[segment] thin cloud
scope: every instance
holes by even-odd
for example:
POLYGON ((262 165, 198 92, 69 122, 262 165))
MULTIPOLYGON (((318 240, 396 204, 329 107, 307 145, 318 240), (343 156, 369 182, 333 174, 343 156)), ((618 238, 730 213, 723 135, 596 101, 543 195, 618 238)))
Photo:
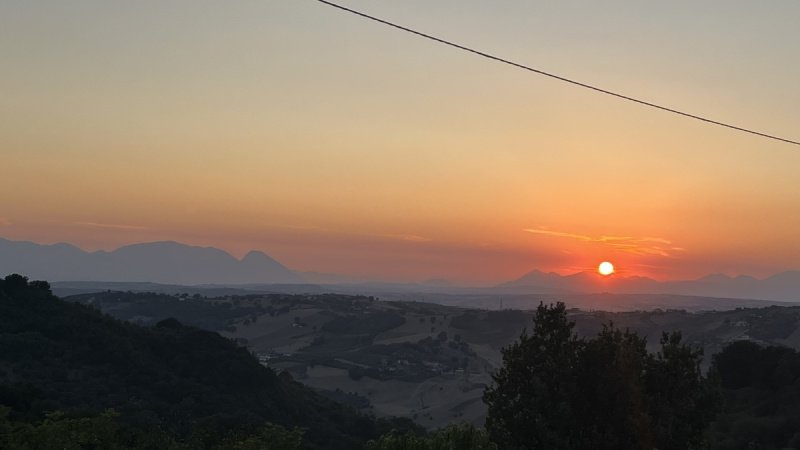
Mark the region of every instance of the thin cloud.
POLYGON ((377 239, 387 239, 421 243, 434 241, 430 238, 413 234, 364 234, 351 231, 329 228, 313 225, 274 224, 270 224, 269 227, 306 231, 315 231, 331 235, 344 236, 359 237, 377 239))
POLYGON ((553 231, 545 229, 525 229, 524 231, 531 233, 545 235, 549 236, 575 239, 585 241, 592 241, 592 238, 588 236, 570 233, 557 231, 553 231))
POLYGON ((671 241, 667 239, 658 237, 605 236, 592 236, 561 231, 551 230, 543 227, 537 228, 524 229, 523 231, 534 234, 552 237, 569 239, 602 244, 624 252, 640 255, 652 255, 666 257, 672 256, 671 251, 685 251, 685 249, 678 247, 673 247, 671 241))
POLYGON ((90 227, 111 229, 126 230, 132 231, 135 230, 150 230, 150 227, 136 225, 122 224, 114 224, 91 222, 74 222, 75 225, 90 227))
POLYGON ((410 234, 406 234, 394 235, 391 234, 387 235, 381 235, 382 237, 410 242, 431 242, 432 239, 417 235, 410 234))
POLYGON ((653 237, 644 237, 646 238, 641 238, 643 242, 650 242, 659 243, 667 245, 671 245, 673 243, 672 242, 668 240, 663 238, 653 237))
POLYGON ((320 231, 327 232, 331 230, 318 226, 312 225, 286 224, 270 224, 267 226, 274 228, 278 228, 298 230, 309 231, 320 231))

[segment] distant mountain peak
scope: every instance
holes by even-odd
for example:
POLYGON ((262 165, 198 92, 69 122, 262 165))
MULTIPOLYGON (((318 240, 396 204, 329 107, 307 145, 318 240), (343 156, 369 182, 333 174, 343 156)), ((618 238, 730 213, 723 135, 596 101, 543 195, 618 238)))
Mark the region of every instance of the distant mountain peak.
POLYGON ((734 278, 734 279, 740 281, 756 281, 758 280, 754 277, 747 275, 739 275, 734 278))
POLYGON ((304 283, 303 279, 277 261, 261 251, 251 251, 240 261, 225 251, 214 247, 193 246, 170 240, 129 244, 110 251, 87 252, 68 244, 44 245, 28 242, 9 241, 4 239, 0 243, 0 273, 24 273, 36 278, 49 279, 55 281, 99 281, 150 282, 184 284, 210 284, 279 283, 283 284, 304 283))
POLYGON ((246 261, 276 261, 270 257, 262 251, 255 250, 251 250, 243 257, 241 261, 245 262, 246 261))
POLYGON ((733 278, 723 273, 713 273, 715 274, 710 274, 700 278, 696 280, 698 281, 729 281, 733 279, 733 278))
POLYGON ((169 249, 181 249, 204 250, 208 250, 229 254, 223 250, 214 247, 206 246, 198 246, 179 242, 172 240, 164 240, 162 241, 156 241, 135 243, 122 246, 110 252, 120 251, 124 249, 137 248, 169 249))
POLYGON ((723 273, 716 273, 692 280, 659 281, 648 277, 634 276, 627 277, 617 275, 606 280, 591 272, 580 272, 568 275, 561 275, 553 273, 546 273, 535 268, 518 279, 495 286, 503 292, 531 294, 536 293, 540 294, 554 292, 590 293, 607 292, 618 294, 660 294, 702 296, 725 298, 756 299, 779 301, 800 301, 800 271, 785 271, 761 280, 750 276, 740 275, 735 278, 723 273))
POLYGON ((767 280, 800 280, 800 271, 793 270, 791 271, 786 271, 779 273, 773 275, 767 278, 767 280))

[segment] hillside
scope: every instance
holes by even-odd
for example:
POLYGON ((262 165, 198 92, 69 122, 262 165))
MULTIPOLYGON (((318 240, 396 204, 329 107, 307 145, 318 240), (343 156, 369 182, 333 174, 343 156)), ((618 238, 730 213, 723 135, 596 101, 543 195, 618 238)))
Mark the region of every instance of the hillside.
POLYGON ((18 421, 35 421, 44 418, 44 412, 58 410, 73 413, 97 414, 109 408, 116 409, 125 425, 134 430, 160 430, 180 440, 193 439, 208 448, 228 433, 249 433, 268 422, 288 427, 303 427, 308 448, 340 449, 359 448, 366 440, 380 436, 393 424, 368 418, 311 391, 286 374, 280 375, 262 365, 245 349, 215 333, 184 325, 174 319, 160 321, 150 328, 114 319, 86 306, 62 301, 52 295, 46 282, 33 282, 16 275, 0 280, 0 404, 11 408, 10 417, 18 421))
MULTIPOLYGON (((314 295, 260 294, 205 297, 201 295, 105 292, 68 297, 68 300, 92 305, 118 318, 144 324, 153 324, 167 317, 176 317, 187 323, 218 331, 248 346, 265 365, 292 373, 296 379, 326 395, 378 415, 407 417, 426 427, 435 428, 459 419, 480 425, 484 422, 485 406, 481 399, 484 387, 491 382, 491 375, 501 364, 500 349, 518 338, 523 329, 531 326, 532 312, 520 310, 481 310, 418 302, 380 301, 373 297, 336 294, 314 295)), ((706 355, 704 366, 709 366, 711 357, 729 343, 744 340, 800 348, 800 307, 767 307, 710 312, 689 312, 682 310, 664 310, 616 312, 569 310, 569 319, 576 321, 576 331, 583 336, 593 336, 609 321, 622 328, 628 328, 647 338, 649 351, 656 351, 661 332, 681 330, 689 343, 703 348, 706 355)), ((599 302, 614 304, 610 299, 600 297, 599 302)))

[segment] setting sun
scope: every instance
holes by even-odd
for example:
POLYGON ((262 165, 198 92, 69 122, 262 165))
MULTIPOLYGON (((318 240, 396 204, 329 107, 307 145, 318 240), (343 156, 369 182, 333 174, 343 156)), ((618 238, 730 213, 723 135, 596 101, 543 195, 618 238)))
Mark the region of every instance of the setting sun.
POLYGON ((611 262, 605 261, 601 263, 600 263, 598 267, 598 273, 604 276, 608 276, 614 273, 615 271, 614 265, 611 262))

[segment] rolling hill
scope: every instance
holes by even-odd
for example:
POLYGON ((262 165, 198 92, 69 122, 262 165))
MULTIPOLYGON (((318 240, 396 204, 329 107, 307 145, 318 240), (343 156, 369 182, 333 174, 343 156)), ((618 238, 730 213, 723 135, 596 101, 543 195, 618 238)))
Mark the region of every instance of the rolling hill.
POLYGON ((181 441, 196 439, 213 442, 232 432, 246 433, 268 421, 282 426, 304 428, 307 448, 334 449, 359 448, 367 440, 377 437, 400 422, 379 421, 363 415, 315 393, 285 374, 279 375, 259 363, 248 350, 215 333, 184 325, 172 318, 158 322, 152 327, 143 327, 111 318, 90 307, 61 300, 51 295, 47 282, 30 282, 14 274, 0 281, 0 404, 10 408, 11 418, 17 421, 36 421, 44 418, 46 412, 57 410, 72 414, 97 414, 109 408, 116 410, 123 422, 131 429, 159 430, 181 441))

